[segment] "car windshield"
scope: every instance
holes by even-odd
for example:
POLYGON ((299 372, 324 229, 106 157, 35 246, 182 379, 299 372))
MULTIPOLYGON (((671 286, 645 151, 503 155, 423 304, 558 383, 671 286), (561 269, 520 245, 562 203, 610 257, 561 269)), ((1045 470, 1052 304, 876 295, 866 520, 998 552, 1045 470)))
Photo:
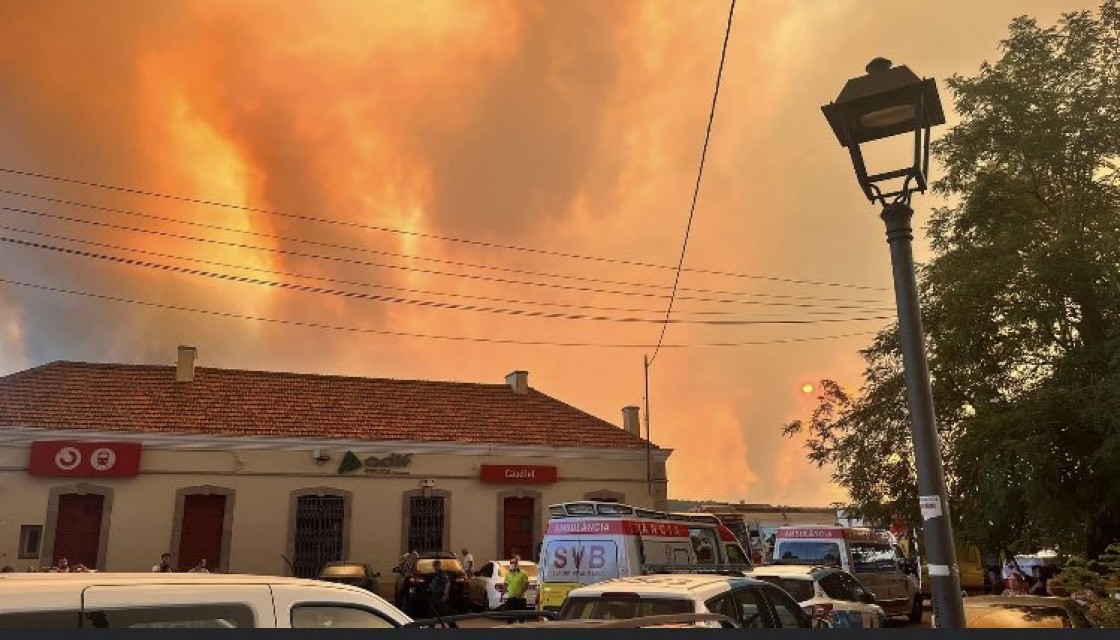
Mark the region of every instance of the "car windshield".
POLYGON ((784 564, 806 564, 828 566, 840 566, 840 551, 838 543, 819 541, 780 541, 775 561, 784 564))
MULTIPOLYGON (((415 572, 420 573, 434 573, 435 571, 433 564, 436 560, 434 559, 419 559, 416 563, 415 572)), ((440 559, 443 571, 458 572, 462 572, 462 567, 457 559, 440 559)))
POLYGON ((620 597, 603 596, 599 597, 587 596, 589 597, 569 597, 565 602, 560 612, 560 616, 567 619, 587 619, 602 620, 625 619, 655 615, 665 615, 695 612, 695 606, 691 601, 683 599, 620 597))
POLYGON ((1069 628, 1073 626, 1069 613, 1060 607, 1044 606, 1029 606, 1009 604, 998 604, 965 608, 966 626, 970 628, 1069 628))
POLYGON ((802 602, 814 598, 814 593, 813 583, 812 579, 767 575, 752 574, 752 577, 771 583, 787 592, 798 602, 802 602))
POLYGON ((887 572, 897 570, 897 566, 893 548, 889 544, 869 543, 852 543, 851 548, 854 572, 887 572))

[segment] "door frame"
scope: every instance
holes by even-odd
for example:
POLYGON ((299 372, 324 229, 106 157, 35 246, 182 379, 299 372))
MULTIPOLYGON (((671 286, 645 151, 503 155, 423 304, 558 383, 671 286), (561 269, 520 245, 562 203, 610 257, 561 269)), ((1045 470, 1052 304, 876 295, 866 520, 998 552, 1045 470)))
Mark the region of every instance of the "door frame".
POLYGON ((186 498, 190 495, 221 495, 225 498, 220 555, 218 570, 222 573, 229 573, 230 560, 229 555, 231 545, 235 490, 231 488, 213 485, 200 485, 180 488, 176 492, 175 508, 169 552, 172 556, 172 567, 179 567, 179 555, 186 498))
POLYGON ((495 557, 504 552, 505 546, 505 498, 533 498, 532 529, 532 547, 524 551, 522 558, 536 563, 538 559, 536 555, 536 545, 543 540, 541 523, 542 513, 542 492, 520 488, 498 492, 496 496, 497 500, 496 539, 497 545, 495 553, 495 557))
POLYGON ((53 566, 53 560, 60 499, 62 495, 101 495, 103 499, 96 565, 95 569, 104 570, 107 552, 114 492, 111 487, 86 483, 52 487, 49 492, 47 513, 40 552, 40 566, 53 566), (49 565, 43 565, 44 559, 49 565))

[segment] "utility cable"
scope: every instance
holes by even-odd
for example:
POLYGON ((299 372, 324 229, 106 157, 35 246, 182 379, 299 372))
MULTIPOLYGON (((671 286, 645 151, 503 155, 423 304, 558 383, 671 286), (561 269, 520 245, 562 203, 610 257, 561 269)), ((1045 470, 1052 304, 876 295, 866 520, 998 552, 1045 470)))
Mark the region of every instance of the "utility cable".
MULTIPOLYGON (((88 240, 8 226, 0 224, 0 230, 106 249, 217 267, 262 273, 273 277, 278 276, 406 293, 514 304, 596 311, 635 313, 659 313, 659 309, 584 305, 538 300, 523 300, 441 291, 435 291, 298 273, 202 259, 88 240)), ((805 310, 799 312, 809 315, 835 315, 851 310, 870 312, 887 312, 895 310, 889 307, 876 308, 859 305, 830 305, 822 309, 822 305, 784 302, 715 300, 702 298, 699 300, 767 307, 791 307, 805 310)), ((720 310, 688 310, 686 314, 704 316, 732 315, 739 312, 720 310)))
MULTIPOLYGON (((240 243, 104 222, 14 207, 0 206, 0 211, 4 211, 98 227, 146 234, 213 245, 343 263, 366 267, 404 271, 416 273, 506 284, 586 292, 651 297, 666 297, 659 295, 636 291, 621 291, 544 282, 538 282, 435 270, 376 262, 352 258, 240 243)), ((762 294, 711 289, 688 288, 681 290, 690 292, 749 297, 763 297, 769 299, 790 299, 829 302, 884 304, 881 300, 806 297, 775 294, 762 294)), ((610 281, 619 285, 667 289, 656 285, 619 281, 610 281)))
MULTIPOLYGON (((176 266, 60 247, 0 236, 0 242, 31 248, 126 265, 245 284, 375 302, 405 304, 440 309, 489 313, 541 319, 633 323, 655 323, 660 321, 650 318, 601 316, 478 306, 364 293, 247 277, 176 266)), ((882 320, 889 319, 893 316, 874 316, 876 317, 810 319, 790 318, 766 320, 748 319, 722 320, 671 320, 675 324, 692 324, 712 326, 797 325, 882 320)))
MULTIPOLYGON (((289 212, 165 193, 155 191, 8 168, 0 167, 0 171, 7 174, 78 185, 117 192, 266 215, 377 232, 382 232, 434 240, 457 243, 486 248, 514 251, 602 263, 663 270, 676 269, 673 266, 600 256, 581 254, 455 237, 417 231, 289 212)), ((806 279, 749 274, 709 269, 690 268, 684 270, 692 273, 791 284, 840 288, 868 291, 889 291, 889 288, 806 279)))
MULTIPOLYGON (((217 317, 307 328, 330 330, 354 333, 441 340, 531 346, 539 346, 646 349, 653 345, 632 343, 555 342, 427 334, 328 324, 241 314, 132 299, 61 288, 0 278, 0 282, 37 290, 160 309, 193 313, 217 317)), ((866 331, 836 335, 752 341, 668 344, 663 344, 663 348, 723 348, 783 344, 833 340, 873 335, 878 332, 866 331)))
POLYGON ((656 346, 652 355, 645 365, 647 369, 654 363, 658 354, 666 332, 675 300, 699 195, 706 157, 711 135, 721 82, 732 26, 736 0, 731 0, 729 12, 711 104, 700 160, 679 259, 675 271, 674 280, 672 289, 656 346))

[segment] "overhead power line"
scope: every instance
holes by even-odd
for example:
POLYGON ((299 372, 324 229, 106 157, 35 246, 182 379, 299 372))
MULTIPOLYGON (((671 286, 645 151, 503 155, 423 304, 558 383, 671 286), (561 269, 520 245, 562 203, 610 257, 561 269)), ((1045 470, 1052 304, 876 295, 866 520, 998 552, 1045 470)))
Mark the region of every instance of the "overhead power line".
MULTIPOLYGON (((547 249, 469 239, 391 227, 283 211, 165 193, 156 191, 60 176, 37 172, 0 167, 2 173, 83 186, 117 192, 272 216, 375 232, 382 232, 480 247, 513 251, 602 263, 663 270, 677 269, 673 266, 625 259, 558 251, 547 249)), ((840 288, 868 291, 889 291, 889 288, 817 280, 743 273, 708 269, 691 268, 683 270, 692 273, 791 284, 840 288)))
POLYGON ((692 225, 700 191, 707 152, 710 140, 729 40, 731 32, 736 1, 731 0, 719 63, 700 160, 692 197, 685 231, 678 262, 676 266, 673 285, 658 339, 653 354, 646 362, 646 370, 655 361, 667 329, 675 300, 688 244, 692 225))
MULTIPOLYGON (((4 225, 0 225, 0 230, 118 251, 197 264, 266 274, 270 277, 286 277, 374 289, 431 296, 483 301, 509 304, 597 311, 635 313, 659 313, 660 309, 584 305, 538 300, 524 300, 412 288, 298 273, 204 259, 87 240, 4 225)), ((799 309, 799 313, 810 315, 836 315, 855 310, 867 312, 888 312, 894 309, 887 307, 876 308, 859 305, 830 305, 826 307, 815 304, 763 301, 741 301, 742 304, 754 307, 785 307, 799 309)), ((688 310, 685 314, 700 316, 712 316, 731 315, 739 312, 723 310, 688 310)))
MULTIPOLYGON (((632 323, 656 323, 662 321, 652 318, 602 316, 467 305, 431 300, 407 298, 349 291, 234 275, 164 264, 61 247, 0 236, 0 242, 35 249, 126 265, 238 283, 373 302, 403 304, 439 309, 508 315, 539 319, 632 323)), ((765 325, 802 325, 881 320, 887 320, 893 316, 877 316, 873 317, 804 319, 800 318, 768 319, 699 320, 671 320, 675 324, 688 324, 729 327, 765 325)))
MULTIPOLYGON (((126 231, 207 244, 319 260, 342 263, 366 267, 505 284, 608 294, 653 297, 666 297, 657 294, 635 291, 624 291, 514 279, 455 272, 442 271, 409 266, 383 263, 326 254, 313 253, 241 243, 117 224, 14 207, 0 206, 0 211, 7 211, 19 214, 70 222, 91 226, 126 231)), ((720 295, 751 297, 763 297, 769 299, 786 299, 856 303, 883 304, 882 300, 831 298, 820 298, 809 296, 793 296, 777 294, 767 294, 696 288, 681 288, 682 291, 720 295)), ((616 285, 668 289, 650 284, 602 280, 616 285)))
MULTIPOLYGON (((560 342, 428 334, 329 324, 324 323, 258 316, 175 305, 93 293, 0 278, 0 282, 32 289, 105 301, 226 318, 314 329, 319 329, 353 333, 452 341, 533 346, 646 349, 653 345, 631 343, 560 342)), ((873 335, 878 332, 865 331, 837 335, 752 341, 664 344, 663 348, 725 348, 823 341, 873 335)))

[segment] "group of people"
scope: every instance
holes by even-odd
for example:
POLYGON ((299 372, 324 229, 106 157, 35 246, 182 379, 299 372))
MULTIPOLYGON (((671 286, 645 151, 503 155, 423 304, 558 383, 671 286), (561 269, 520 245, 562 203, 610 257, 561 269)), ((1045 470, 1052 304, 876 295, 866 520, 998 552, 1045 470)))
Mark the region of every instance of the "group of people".
MULTIPOLYGON (((499 609, 507 611, 521 611, 527 609, 526 593, 529 587, 529 577, 520 567, 520 557, 517 549, 513 549, 508 569, 504 577, 504 601, 499 609)), ((450 603, 452 578, 444 568, 441 560, 437 559, 433 561, 434 574, 428 584, 431 605, 437 615, 443 615, 451 610, 450 603)), ((468 580, 474 573, 474 558, 467 548, 463 548, 459 557, 461 566, 468 580)))
POLYGON ((1038 595, 1045 596, 1052 595, 1049 585, 1054 573, 1052 567, 1044 565, 1035 565, 1031 567, 1029 576, 1014 558, 1010 558, 1000 570, 993 566, 988 569, 990 589, 992 595, 1038 595))
MULTIPOLYGON (((27 572, 66 573, 79 573, 96 572, 97 570, 88 567, 81 563, 71 564, 66 556, 62 554, 54 565, 44 568, 36 566, 27 568, 27 572)), ((162 573, 175 572, 171 562, 172 558, 171 553, 163 553, 159 562, 152 567, 151 572, 162 573)), ((201 558, 197 564, 187 572, 196 573, 211 573, 207 559, 201 558)), ((15 572, 15 568, 9 565, 0 568, 0 573, 8 573, 15 572)))

